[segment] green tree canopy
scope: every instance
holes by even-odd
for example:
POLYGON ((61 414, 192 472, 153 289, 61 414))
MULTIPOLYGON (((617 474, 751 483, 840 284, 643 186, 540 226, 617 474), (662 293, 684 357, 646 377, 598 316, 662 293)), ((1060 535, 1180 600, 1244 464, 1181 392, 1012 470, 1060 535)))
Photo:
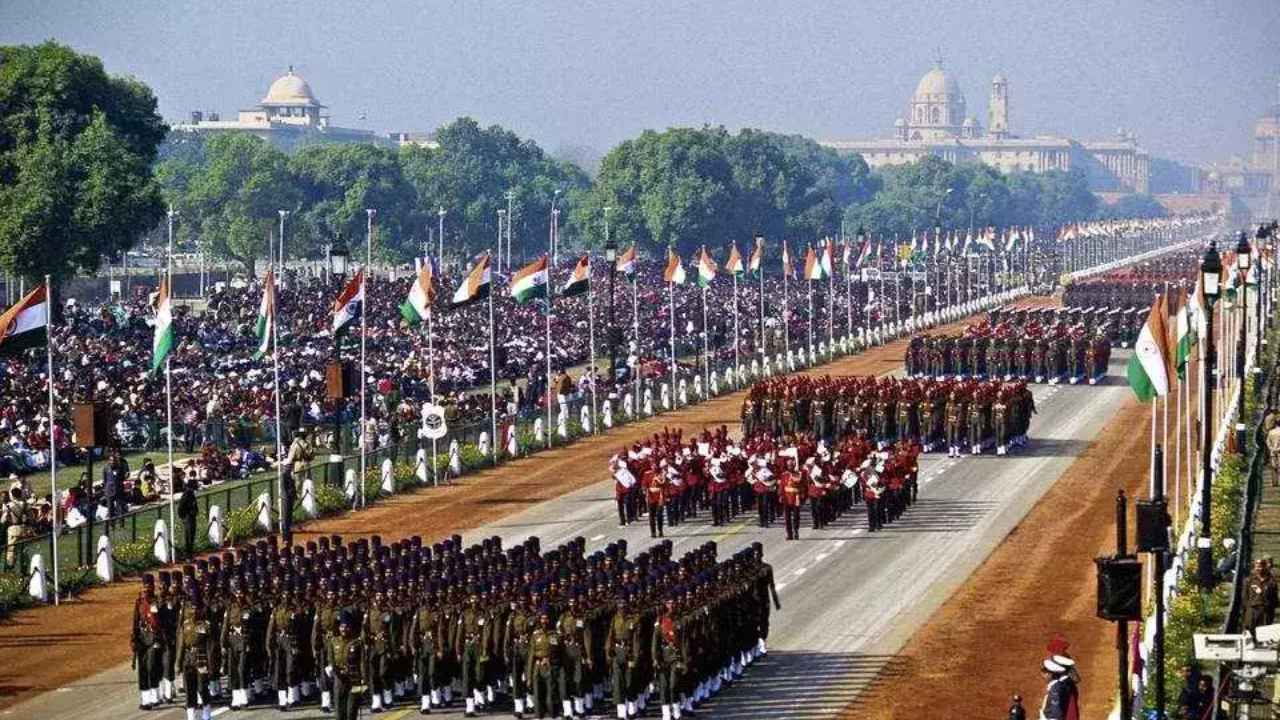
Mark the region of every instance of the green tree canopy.
POLYGON ((93 272, 102 260, 130 248, 141 233, 153 227, 163 213, 159 188, 151 173, 156 150, 166 131, 150 89, 134 79, 108 75, 97 57, 79 54, 51 40, 36 46, 0 46, 0 184, 0 268, 34 280, 48 274, 60 280, 78 272, 93 272))

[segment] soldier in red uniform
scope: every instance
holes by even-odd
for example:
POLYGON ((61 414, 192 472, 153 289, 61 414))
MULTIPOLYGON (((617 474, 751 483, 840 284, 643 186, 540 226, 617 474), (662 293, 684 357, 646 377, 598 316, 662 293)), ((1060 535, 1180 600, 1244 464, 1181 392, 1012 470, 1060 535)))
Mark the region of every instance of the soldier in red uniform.
POLYGON ((788 540, 798 540, 800 536, 800 510, 804 502, 806 493, 803 481, 797 471, 789 467, 781 473, 780 483, 786 535, 788 540))
POLYGON ((664 536, 664 507, 666 503, 666 472, 668 465, 667 460, 661 460, 659 468, 648 470, 644 477, 644 489, 649 516, 649 521, 651 537, 658 538, 664 536))

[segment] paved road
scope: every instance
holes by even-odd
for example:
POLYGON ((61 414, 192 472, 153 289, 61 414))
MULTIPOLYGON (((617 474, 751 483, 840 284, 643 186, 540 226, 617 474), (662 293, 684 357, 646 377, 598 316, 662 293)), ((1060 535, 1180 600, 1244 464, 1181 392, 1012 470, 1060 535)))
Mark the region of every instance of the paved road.
MULTIPOLYGON (((824 531, 805 531, 799 542, 787 542, 779 525, 766 532, 749 523, 713 529, 705 517, 666 532, 678 552, 715 538, 726 555, 757 539, 765 542, 765 557, 774 567, 783 607, 774 617, 769 659, 750 668, 745 679, 705 706, 699 717, 806 720, 834 717, 883 670, 892 673, 891 659, 904 643, 987 556, 1088 445, 1128 391, 1122 380, 1124 357, 1116 357, 1106 387, 1033 386, 1039 414, 1033 420, 1030 445, 1007 457, 985 456, 955 460, 928 454, 922 459, 920 501, 885 532, 867 534, 864 517, 856 512, 824 531)), ((517 540, 534 533, 541 537, 545 548, 579 535, 588 538, 588 552, 624 536, 634 552, 650 543, 646 526, 617 527, 611 481, 603 480, 584 489, 535 506, 477 531, 475 537, 497 534, 517 540)), ((143 713, 137 709, 131 670, 124 664, 0 713, 1 718, 175 720, 184 716, 181 707, 143 713)), ((264 720, 282 717, 273 709, 232 714, 220 709, 217 716, 264 720)), ((324 716, 314 706, 287 714, 295 720, 318 720, 324 716)), ((416 715, 416 708, 403 708, 379 716, 391 720, 416 715)))

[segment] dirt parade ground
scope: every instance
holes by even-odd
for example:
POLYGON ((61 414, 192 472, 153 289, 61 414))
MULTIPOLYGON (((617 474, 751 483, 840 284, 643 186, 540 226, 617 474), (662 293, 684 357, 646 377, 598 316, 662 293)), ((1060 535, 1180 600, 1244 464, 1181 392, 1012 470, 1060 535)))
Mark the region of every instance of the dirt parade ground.
MULTIPOLYGON (((1105 715, 1114 675, 1113 627, 1093 618, 1093 556, 1110 551, 1116 478, 1123 477, 1131 495, 1144 486, 1146 409, 1131 401, 1115 362, 1108 385, 1100 388, 1035 386, 1040 413, 1029 452, 1020 457, 953 460, 930 457, 921 470, 923 499, 916 516, 880 538, 845 528, 795 544, 740 526, 714 536, 728 547, 763 538, 789 608, 778 619, 777 651, 743 683, 707 709, 709 717, 849 718, 920 718, 946 706, 948 717, 1000 717, 1014 691, 1024 694, 1029 708, 1039 701, 1041 682, 1036 668, 1049 635, 1059 631, 1070 639, 1084 672, 1083 717, 1105 715)), ((360 512, 308 524, 298 539, 320 534, 442 537, 455 532, 500 532, 504 537, 537 532, 551 542, 593 533, 591 543, 619 532, 601 495, 608 458, 617 448, 668 426, 694 433, 711 424, 736 427, 742 394, 737 393, 466 478, 455 485, 399 495, 360 512)), ((0 628, 0 716, 134 717, 128 686, 128 630, 136 583, 126 582, 93 591, 60 607, 22 611, 0 628), (103 695, 97 713, 75 699, 103 695)), ((905 340, 821 368, 833 374, 882 374, 900 370, 905 340)), ((693 526, 676 543, 705 541, 711 528, 693 526)), ((299 717, 322 717, 309 709, 299 717)))

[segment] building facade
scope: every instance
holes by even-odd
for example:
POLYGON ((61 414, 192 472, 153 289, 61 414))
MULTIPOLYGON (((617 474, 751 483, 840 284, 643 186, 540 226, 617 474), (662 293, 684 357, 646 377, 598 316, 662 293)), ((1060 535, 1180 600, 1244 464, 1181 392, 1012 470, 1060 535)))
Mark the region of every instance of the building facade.
POLYGON ((256 108, 239 111, 235 120, 222 120, 216 112, 192 112, 189 122, 174 124, 171 131, 201 134, 211 134, 225 132, 245 132, 261 137, 285 151, 307 144, 348 143, 394 144, 392 140, 368 130, 339 127, 332 124, 328 115, 321 112, 327 107, 318 101, 308 83, 300 76, 295 74, 291 65, 285 74, 276 79, 256 108))
POLYGON ((1018 137, 1011 132, 1009 82, 999 72, 991 82, 986 129, 967 111, 966 102, 957 80, 938 63, 921 78, 909 103, 907 117, 895 120, 892 137, 869 140, 831 140, 820 143, 844 154, 860 154, 871 168, 911 163, 931 154, 954 163, 981 162, 1006 173, 1080 169, 1085 173, 1091 189, 1101 192, 1149 192, 1148 156, 1132 134, 1120 128, 1112 140, 1092 142, 1054 136, 1018 137))

